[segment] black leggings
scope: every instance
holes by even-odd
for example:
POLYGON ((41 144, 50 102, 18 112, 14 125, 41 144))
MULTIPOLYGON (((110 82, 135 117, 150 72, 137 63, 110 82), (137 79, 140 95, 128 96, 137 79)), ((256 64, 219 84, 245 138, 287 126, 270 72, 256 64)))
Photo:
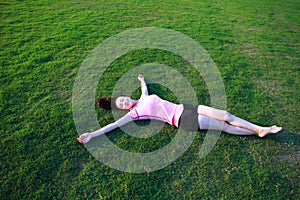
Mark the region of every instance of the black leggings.
POLYGON ((187 104, 183 104, 184 108, 183 112, 179 120, 179 128, 186 131, 197 131, 199 130, 198 119, 198 115, 199 115, 197 111, 198 109, 198 105, 187 104))

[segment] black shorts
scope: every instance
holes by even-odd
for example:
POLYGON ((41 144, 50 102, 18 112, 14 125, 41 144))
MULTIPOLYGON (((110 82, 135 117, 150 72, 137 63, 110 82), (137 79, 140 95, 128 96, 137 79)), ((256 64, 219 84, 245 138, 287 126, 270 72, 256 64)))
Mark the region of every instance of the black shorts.
POLYGON ((187 104, 183 104, 184 108, 183 112, 179 120, 179 128, 186 131, 197 131, 199 130, 198 119, 198 114, 197 109, 198 111, 198 105, 187 104))

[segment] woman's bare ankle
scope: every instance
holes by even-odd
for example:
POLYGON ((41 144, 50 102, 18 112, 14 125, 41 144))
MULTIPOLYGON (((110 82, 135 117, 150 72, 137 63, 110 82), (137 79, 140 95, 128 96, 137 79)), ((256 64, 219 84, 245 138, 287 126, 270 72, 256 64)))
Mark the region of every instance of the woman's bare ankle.
POLYGON ((274 126, 268 127, 264 127, 260 129, 257 133, 258 136, 260 137, 264 137, 269 134, 272 133, 274 134, 277 133, 282 130, 282 127, 277 127, 275 124, 274 126))

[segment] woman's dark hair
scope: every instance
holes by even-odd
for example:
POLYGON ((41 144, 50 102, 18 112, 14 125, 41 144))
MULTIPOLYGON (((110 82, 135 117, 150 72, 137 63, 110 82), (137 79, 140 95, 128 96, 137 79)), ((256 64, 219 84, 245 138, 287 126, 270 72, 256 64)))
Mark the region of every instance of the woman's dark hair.
POLYGON ((116 104, 116 99, 118 98, 98 98, 97 103, 98 107, 101 108, 105 109, 106 110, 117 109, 116 104))

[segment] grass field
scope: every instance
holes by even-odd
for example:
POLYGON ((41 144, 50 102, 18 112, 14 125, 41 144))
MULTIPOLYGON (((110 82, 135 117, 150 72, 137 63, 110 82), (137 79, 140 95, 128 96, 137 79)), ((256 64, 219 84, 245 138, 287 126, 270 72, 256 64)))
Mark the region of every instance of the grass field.
MULTIPOLYGON (((1 66, 0 77, 0 115, 1 153, 0 196, 4 199, 299 199, 300 193, 300 119, 300 2, 294 0, 212 1, 185 0, 181 1, 143 1, 139 0, 125 1, 60 1, 56 0, 20 1, 0 1, 1 25, 0 60, 1 66), (159 27, 178 31, 194 39, 206 49, 218 68, 224 80, 229 111, 241 117, 261 125, 270 125, 277 124, 283 127, 283 131, 276 135, 270 135, 262 139, 255 136, 244 137, 222 134, 213 150, 203 160, 197 157, 206 132, 200 132, 184 155, 167 167, 154 172, 139 174, 121 172, 104 165, 93 157, 83 145, 79 145, 76 140, 77 134, 72 115, 72 88, 80 65, 94 48, 105 39, 127 30, 141 27, 159 27)), ((128 53, 111 64, 109 72, 103 75, 96 93, 102 95, 110 95, 117 80, 128 70, 143 63, 154 62, 167 64, 179 70, 188 79, 196 93, 201 104, 210 104, 205 85, 197 73, 188 68, 183 60, 168 52, 152 49, 144 49, 128 53)), ((124 134, 118 129, 107 136, 121 148, 136 152, 149 151, 162 147, 177 133, 173 127, 166 126, 163 131, 154 137, 146 139, 137 139, 124 134)), ((149 85, 149 93, 155 93, 169 100, 175 100, 173 95, 165 88, 158 85, 149 85)), ((112 122, 111 112, 99 110, 99 121, 102 125, 112 122)))

